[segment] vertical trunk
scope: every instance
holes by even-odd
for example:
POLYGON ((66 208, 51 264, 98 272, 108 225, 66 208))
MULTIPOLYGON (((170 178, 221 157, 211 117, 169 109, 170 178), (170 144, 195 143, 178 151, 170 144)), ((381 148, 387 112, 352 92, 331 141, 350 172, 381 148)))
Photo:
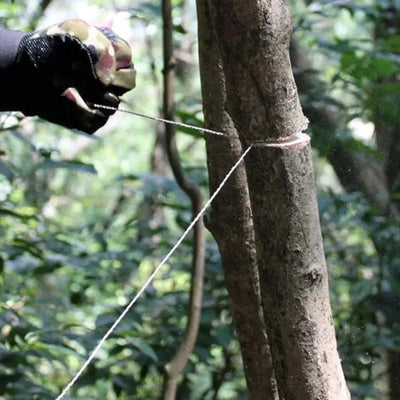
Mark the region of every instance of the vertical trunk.
POLYGON ((253 147, 246 159, 246 166, 253 216, 262 301, 280 397, 286 400, 345 400, 349 397, 336 347, 336 342, 329 300, 327 272, 324 258, 314 184, 311 151, 308 136, 300 132, 306 127, 306 121, 302 113, 289 61, 289 45, 291 30, 290 12, 281 0, 259 0, 252 2, 244 0, 210 0, 213 19, 221 52, 227 88, 227 106, 243 143, 251 143, 253 147))
POLYGON ((288 400, 325 399, 343 400, 348 396, 337 352, 329 299, 327 272, 323 252, 313 178, 311 152, 308 138, 300 134, 298 139, 285 145, 266 145, 254 148, 248 160, 247 167, 259 258, 262 298, 272 350, 272 354, 281 397, 288 400))
POLYGON ((400 399, 400 354, 394 351, 389 353, 390 381, 390 398, 391 400, 395 400, 400 399))
MULTIPOLYGON (((184 334, 178 349, 172 359, 165 367, 165 375, 162 398, 166 400, 174 400, 176 397, 179 379, 184 370, 193 351, 196 342, 200 320, 202 303, 206 237, 203 221, 200 219, 193 229, 193 241, 190 296, 188 311, 188 320, 184 334)), ((172 9, 171 0, 162 0, 163 20, 164 81, 163 105, 164 119, 174 120, 174 70, 172 9)), ((202 194, 197 184, 186 176, 181 166, 175 138, 175 130, 173 125, 165 124, 166 142, 168 158, 177 183, 190 199, 193 219, 199 214, 202 208, 202 194)))
MULTIPOLYGON (((231 306, 235 321, 237 334, 241 349, 248 389, 252 400, 274 400, 278 399, 261 303, 259 288, 259 283, 251 209, 244 166, 242 164, 230 179, 219 196, 215 199, 207 225, 217 241, 220 251, 225 274, 225 279, 231 302, 231 306)), ((202 85, 203 105, 206 127, 229 134, 229 140, 211 135, 206 136, 206 145, 209 171, 210 191, 213 192, 242 153, 242 147, 231 119, 225 109, 225 85, 219 52, 212 26, 207 1, 197 0, 200 69, 202 85)))
MULTIPOLYGON (((388 148, 393 151, 396 147, 379 148, 386 155, 381 160, 368 154, 345 148, 342 143, 336 141, 327 156, 345 190, 350 193, 360 191, 381 216, 400 222, 400 211, 391 197, 390 176, 385 175, 388 170, 385 163, 389 162, 388 148)), ((328 135, 334 137, 335 131, 341 129, 342 117, 339 112, 334 113, 320 101, 326 94, 326 88, 318 78, 317 73, 313 71, 305 49, 301 45, 297 39, 292 40, 291 54, 293 64, 299 72, 296 76, 296 81, 300 92, 310 97, 309 106, 305 111, 314 126, 314 131, 319 135, 328 135)), ((388 380, 390 384, 390 399, 395 400, 400 399, 400 353, 388 349, 384 358, 388 363, 388 380)), ((396 136, 396 130, 391 130, 390 124, 385 121, 374 121, 377 135, 380 139, 382 147, 392 137, 396 136)), ((382 233, 376 230, 371 230, 370 236, 382 261, 390 254, 388 242, 383 243, 379 237, 382 233)), ((378 324, 386 324, 380 317, 378 324)), ((400 152, 396 155, 396 159, 400 159, 400 152)), ((379 268, 387 268, 385 264, 379 268)), ((375 119, 378 114, 374 113, 375 119)))

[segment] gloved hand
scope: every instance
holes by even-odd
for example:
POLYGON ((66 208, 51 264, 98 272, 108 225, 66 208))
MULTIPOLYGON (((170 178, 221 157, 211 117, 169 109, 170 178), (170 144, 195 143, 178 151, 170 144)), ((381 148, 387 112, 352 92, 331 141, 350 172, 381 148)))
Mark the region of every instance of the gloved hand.
POLYGON ((81 20, 72 19, 24 36, 19 46, 15 62, 17 80, 16 85, 17 91, 15 96, 16 108, 26 115, 37 115, 47 120, 67 127, 92 133, 105 124, 112 111, 95 109, 94 104, 100 104, 118 107, 120 95, 134 88, 136 74, 131 61, 131 50, 127 42, 117 36, 108 28, 96 28, 81 20))

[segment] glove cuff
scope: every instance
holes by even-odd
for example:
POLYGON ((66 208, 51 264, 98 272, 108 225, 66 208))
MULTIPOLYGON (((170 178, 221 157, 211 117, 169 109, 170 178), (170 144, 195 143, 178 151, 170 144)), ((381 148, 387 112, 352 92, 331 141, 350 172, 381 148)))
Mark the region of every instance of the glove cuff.
POLYGON ((16 60, 19 47, 24 37, 29 36, 26 32, 9 30, 7 29, 0 29, 0 85, 1 89, 0 94, 0 111, 17 111, 18 99, 20 94, 17 71, 16 60))

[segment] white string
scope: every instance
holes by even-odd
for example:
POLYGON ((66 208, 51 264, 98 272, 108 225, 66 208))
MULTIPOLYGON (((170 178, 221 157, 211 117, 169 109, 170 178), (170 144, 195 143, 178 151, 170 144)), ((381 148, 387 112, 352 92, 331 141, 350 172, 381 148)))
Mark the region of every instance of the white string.
POLYGON ((168 260, 175 251, 180 245, 191 230, 215 198, 219 193, 230 177, 245 157, 252 147, 251 144, 243 153, 227 174, 215 191, 205 204, 199 213, 192 221, 180 238, 152 273, 139 291, 122 312, 117 319, 101 339, 88 358, 73 378, 67 385, 61 393, 55 400, 62 400, 68 391, 70 390, 80 377, 95 357, 103 345, 135 303, 150 284, 160 269, 168 260))
POLYGON ((94 107, 97 108, 116 111, 127 113, 137 116, 155 121, 167 123, 173 125, 179 126, 195 130, 209 133, 221 136, 227 136, 225 133, 209 129, 191 125, 180 122, 169 120, 163 118, 150 116, 148 115, 129 110, 103 105, 97 104, 93 104, 94 107))

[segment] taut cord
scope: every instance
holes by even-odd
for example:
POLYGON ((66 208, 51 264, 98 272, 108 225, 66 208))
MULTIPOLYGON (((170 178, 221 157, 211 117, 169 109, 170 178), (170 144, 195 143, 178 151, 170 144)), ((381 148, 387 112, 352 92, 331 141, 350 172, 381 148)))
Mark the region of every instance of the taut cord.
POLYGON ((230 177, 240 164, 253 146, 251 144, 243 153, 241 156, 228 172, 218 187, 205 204, 201 210, 193 220, 172 248, 155 269, 141 288, 125 308, 113 324, 100 340, 87 359, 79 370, 57 398, 54 400, 62 400, 66 394, 74 385, 96 356, 106 341, 115 330, 122 320, 144 292, 153 280, 161 268, 168 260, 175 251, 180 245, 194 226, 203 215, 212 202, 222 189, 230 177))

